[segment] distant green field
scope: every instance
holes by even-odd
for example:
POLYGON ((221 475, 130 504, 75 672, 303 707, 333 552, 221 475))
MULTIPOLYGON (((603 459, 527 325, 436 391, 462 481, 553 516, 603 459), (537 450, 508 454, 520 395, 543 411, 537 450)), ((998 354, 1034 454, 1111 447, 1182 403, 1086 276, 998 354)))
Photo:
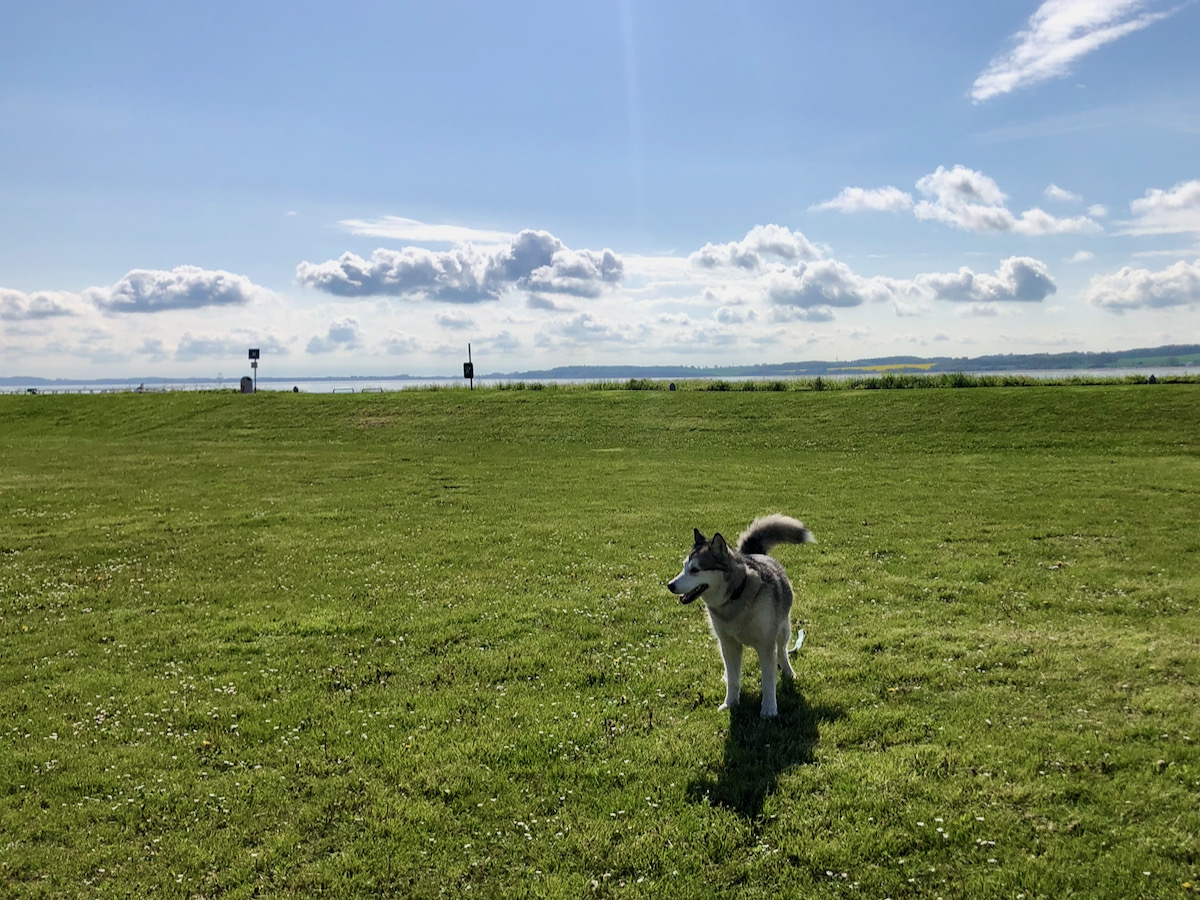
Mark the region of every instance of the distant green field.
POLYGON ((553 897, 1176 898, 1200 892, 1200 384, 901 390, 434 390, 375 395, 201 394, 0 397, 0 895, 20 897, 553 897), (808 632, 777 721, 758 720, 757 664, 749 654, 742 707, 721 713, 721 664, 699 605, 683 607, 665 590, 697 528, 734 536, 753 516, 774 510, 804 518, 820 543, 778 550, 797 589, 793 622, 808 632))

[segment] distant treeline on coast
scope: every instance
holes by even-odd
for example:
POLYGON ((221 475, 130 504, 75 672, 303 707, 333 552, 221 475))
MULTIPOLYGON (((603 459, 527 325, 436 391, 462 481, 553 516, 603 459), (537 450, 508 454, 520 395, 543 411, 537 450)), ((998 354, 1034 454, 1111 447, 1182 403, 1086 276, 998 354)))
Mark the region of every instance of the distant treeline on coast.
MULTIPOLYGON (((595 380, 717 378, 793 378, 893 374, 948 373, 1004 373, 1200 366, 1200 343, 1095 353, 1083 352, 990 355, 975 357, 934 357, 898 356, 842 361, 810 361, 738 366, 688 366, 586 365, 554 367, 550 369, 476 375, 478 380, 595 380)), ((176 378, 152 376, 127 378, 77 379, 52 379, 28 376, 0 377, 0 385, 44 385, 49 387, 62 382, 97 385, 160 384, 200 384, 214 381, 206 377, 176 378)), ((305 382, 386 380, 435 381, 438 376, 393 375, 302 377, 305 382)), ((298 376, 259 376, 258 382, 293 382, 298 376)), ((458 374, 443 376, 448 380, 461 381, 458 374)), ((237 378, 224 379, 236 388, 237 378)))
POLYGON ((899 356, 843 361, 811 361, 727 367, 665 366, 562 366, 544 370, 490 374, 482 377, 490 379, 581 379, 766 377, 777 378, 893 373, 1013 372, 1170 367, 1200 365, 1200 343, 1097 353, 1079 352, 993 355, 976 357, 933 357, 899 356))

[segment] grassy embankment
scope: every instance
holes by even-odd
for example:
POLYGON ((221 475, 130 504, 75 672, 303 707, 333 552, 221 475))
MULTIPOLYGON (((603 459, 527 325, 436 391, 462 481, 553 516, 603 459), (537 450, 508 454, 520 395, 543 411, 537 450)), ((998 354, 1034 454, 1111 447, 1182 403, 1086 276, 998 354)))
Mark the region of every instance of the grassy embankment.
POLYGON ((367 396, 194 394, 0 398, 0 893, 19 896, 433 896, 697 896, 1133 898, 1189 896, 1200 879, 1200 608, 1199 385, 1128 385, 883 391, 429 391, 367 396), (756 663, 749 663, 743 707, 720 714, 720 662, 698 606, 681 608, 665 590, 697 526, 734 536, 754 514, 779 510, 805 518, 821 543, 778 551, 798 590, 794 621, 809 632, 778 722, 759 722, 756 663))

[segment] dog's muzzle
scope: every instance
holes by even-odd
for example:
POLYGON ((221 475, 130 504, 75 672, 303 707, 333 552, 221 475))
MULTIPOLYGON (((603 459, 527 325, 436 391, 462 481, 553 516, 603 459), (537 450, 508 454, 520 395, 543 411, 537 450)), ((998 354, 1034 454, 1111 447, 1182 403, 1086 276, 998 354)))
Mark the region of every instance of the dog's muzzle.
MULTIPOLYGON (((685 605, 693 602, 697 599, 708 589, 709 585, 705 584, 700 584, 684 594, 680 595, 680 603, 685 605)), ((668 589, 672 590, 673 593, 677 593, 672 586, 673 583, 668 585, 668 589)))

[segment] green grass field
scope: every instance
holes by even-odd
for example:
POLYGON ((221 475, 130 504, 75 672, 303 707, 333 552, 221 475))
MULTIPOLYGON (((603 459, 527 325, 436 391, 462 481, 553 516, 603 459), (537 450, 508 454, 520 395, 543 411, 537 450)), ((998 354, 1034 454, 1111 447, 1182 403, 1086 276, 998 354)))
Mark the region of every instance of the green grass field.
POLYGON ((1200 892, 1200 384, 854 391, 446 390, 369 395, 215 394, 0 397, 0 896, 25 897, 572 897, 1173 898, 1200 892), (757 663, 749 653, 742 707, 723 714, 720 660, 699 604, 682 608, 666 590, 697 528, 734 537, 753 516, 774 510, 804 518, 820 543, 777 550, 797 589, 793 623, 808 632, 777 721, 760 721, 757 663))

